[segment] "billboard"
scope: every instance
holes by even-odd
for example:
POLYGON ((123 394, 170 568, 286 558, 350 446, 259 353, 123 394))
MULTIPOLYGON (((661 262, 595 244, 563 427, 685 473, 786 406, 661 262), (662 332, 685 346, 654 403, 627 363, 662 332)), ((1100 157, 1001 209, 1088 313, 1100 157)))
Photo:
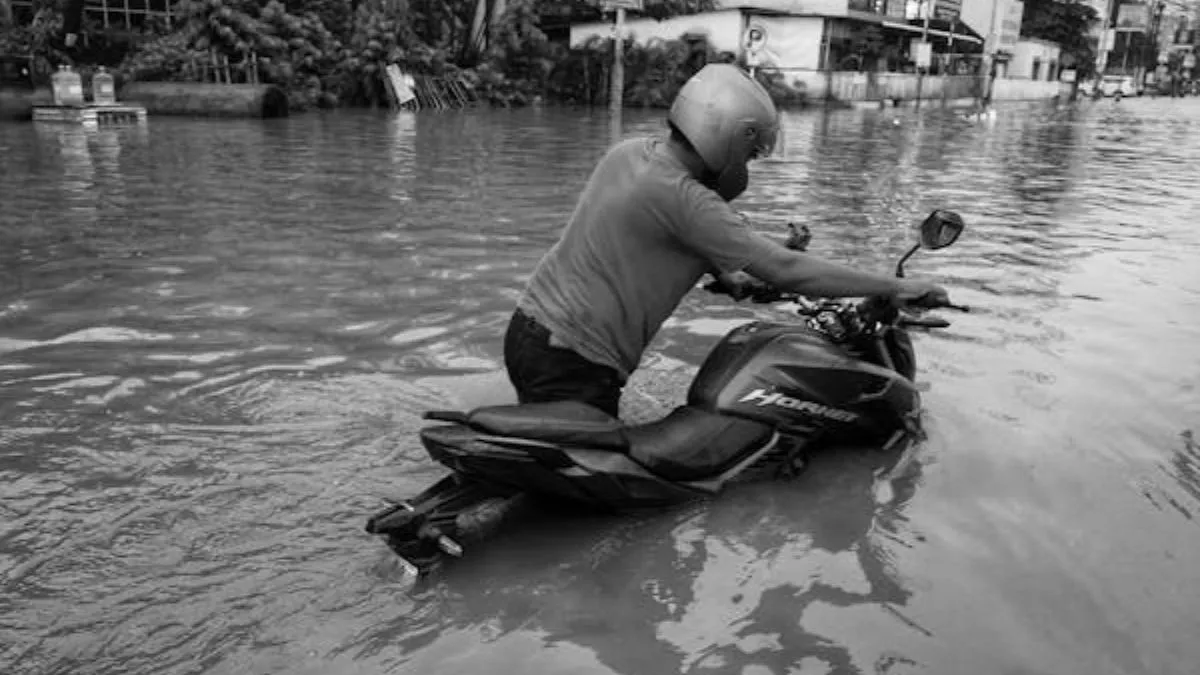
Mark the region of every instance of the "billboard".
POLYGON ((933 18, 949 21, 957 21, 961 15, 962 5, 962 0, 934 0, 934 5, 933 18))
POLYGON ((999 31, 997 49, 1001 51, 1013 52, 1020 35, 1020 29, 1023 17, 1024 3, 1020 0, 1009 0, 1005 4, 1002 16, 1003 17, 999 31))
POLYGON ((602 0, 601 5, 603 11, 614 11, 617 9, 623 9, 640 12, 645 10, 644 9, 642 0, 602 0))
POLYGON ((1124 3, 1119 5, 1115 28, 1120 31, 1139 32, 1147 32, 1150 22, 1150 5, 1141 3, 1124 3))

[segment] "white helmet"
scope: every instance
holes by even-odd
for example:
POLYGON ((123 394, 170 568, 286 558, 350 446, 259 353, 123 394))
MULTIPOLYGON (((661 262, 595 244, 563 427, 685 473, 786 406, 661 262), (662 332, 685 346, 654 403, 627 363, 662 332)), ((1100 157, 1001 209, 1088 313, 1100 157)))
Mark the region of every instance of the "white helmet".
POLYGON ((775 106, 766 90, 739 67, 732 64, 708 64, 684 84, 673 103, 667 119, 689 142, 703 161, 707 169, 716 176, 713 187, 725 201, 732 201, 745 190, 748 182, 747 162, 771 154, 778 138, 779 118, 775 106))

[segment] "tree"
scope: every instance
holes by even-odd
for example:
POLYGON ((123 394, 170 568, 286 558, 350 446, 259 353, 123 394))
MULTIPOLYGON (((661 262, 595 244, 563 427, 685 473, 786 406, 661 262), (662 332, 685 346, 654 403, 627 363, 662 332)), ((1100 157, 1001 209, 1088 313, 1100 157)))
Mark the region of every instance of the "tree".
POLYGON ((1098 22, 1100 17, 1094 8, 1077 0, 1026 0, 1020 34, 1024 36, 1041 39, 1059 44, 1062 49, 1062 65, 1075 68, 1080 79, 1090 77, 1093 71, 1096 54, 1088 37, 1093 26, 1098 22))

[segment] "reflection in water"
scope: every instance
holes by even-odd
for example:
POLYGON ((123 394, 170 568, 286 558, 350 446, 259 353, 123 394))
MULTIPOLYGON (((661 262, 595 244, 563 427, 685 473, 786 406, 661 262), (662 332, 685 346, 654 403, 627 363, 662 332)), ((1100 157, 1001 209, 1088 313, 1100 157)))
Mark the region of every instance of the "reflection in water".
POLYGON ((915 539, 904 522, 904 510, 920 479, 919 464, 898 462, 900 455, 853 450, 819 458, 803 477, 776 490, 746 487, 728 492, 721 501, 639 518, 581 520, 590 526, 579 532, 580 517, 548 517, 526 524, 503 549, 507 561, 466 565, 449 572, 444 587, 466 592, 452 600, 437 592, 439 631, 375 636, 383 644, 400 639, 406 652, 418 654, 409 665, 412 672, 429 672, 460 646, 461 634, 486 625, 490 641, 532 633, 547 645, 569 643, 584 647, 613 672, 740 672, 755 664, 779 673, 814 660, 842 672, 852 672, 856 657, 830 637, 806 631, 800 617, 854 607, 872 608, 881 620, 923 635, 926 631, 903 614, 909 592, 894 568, 888 546, 915 539), (533 584, 522 575, 505 574, 504 567, 553 570, 533 584))
POLYGON ((1194 506, 1190 507, 1175 500, 1171 501, 1172 506, 1179 510, 1190 520, 1195 518, 1197 514, 1193 513, 1196 504, 1200 504, 1200 445, 1196 441, 1194 433, 1190 428, 1181 432, 1181 448, 1175 452, 1171 460, 1174 478, 1190 497, 1194 506))
MULTIPOLYGON (((1193 102, 1140 100, 1062 108, 1006 108, 985 125, 948 111, 870 110, 786 116, 787 153, 760 163, 740 207, 773 234, 792 218, 812 227, 814 252, 886 271, 911 243, 914 225, 934 206, 961 210, 970 228, 954 247, 914 258, 910 273, 942 279, 972 310, 947 331, 916 337, 930 437, 906 469, 874 451, 827 454, 797 480, 742 486, 709 503, 615 519, 539 512, 411 593, 390 554, 359 529, 380 495, 408 496, 442 475, 415 441, 422 410, 478 399, 501 363, 500 335, 526 275, 557 235, 612 130, 605 112, 546 109, 433 115, 342 113, 263 121, 157 119, 139 129, 0 126, 0 460, 0 671, 7 673, 410 673, 526 672, 915 673, 919 672, 1188 673, 1196 661, 1194 587, 1200 464, 1193 435, 1200 412, 1194 177, 1177 169, 1200 160, 1193 102)), ((625 401, 634 419, 649 419, 675 403, 719 334, 749 319, 786 320, 781 310, 692 293, 659 337, 625 401)), ((622 134, 661 133, 661 116, 626 110, 622 134)))

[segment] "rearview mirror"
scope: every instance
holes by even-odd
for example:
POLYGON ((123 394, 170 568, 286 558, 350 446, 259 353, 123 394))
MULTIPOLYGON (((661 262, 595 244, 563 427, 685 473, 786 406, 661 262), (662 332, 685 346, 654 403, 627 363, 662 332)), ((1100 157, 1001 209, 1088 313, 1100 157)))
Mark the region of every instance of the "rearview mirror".
POLYGON ((934 250, 949 246, 957 240, 965 227, 965 222, 960 215, 952 211, 936 209, 922 222, 920 229, 920 243, 923 248, 934 250))
POLYGON ((897 277, 904 277, 904 263, 921 248, 935 250, 949 246, 955 242, 965 228, 965 222, 960 215, 952 211, 936 209, 921 223, 919 242, 913 245, 897 264, 895 273, 897 277))

